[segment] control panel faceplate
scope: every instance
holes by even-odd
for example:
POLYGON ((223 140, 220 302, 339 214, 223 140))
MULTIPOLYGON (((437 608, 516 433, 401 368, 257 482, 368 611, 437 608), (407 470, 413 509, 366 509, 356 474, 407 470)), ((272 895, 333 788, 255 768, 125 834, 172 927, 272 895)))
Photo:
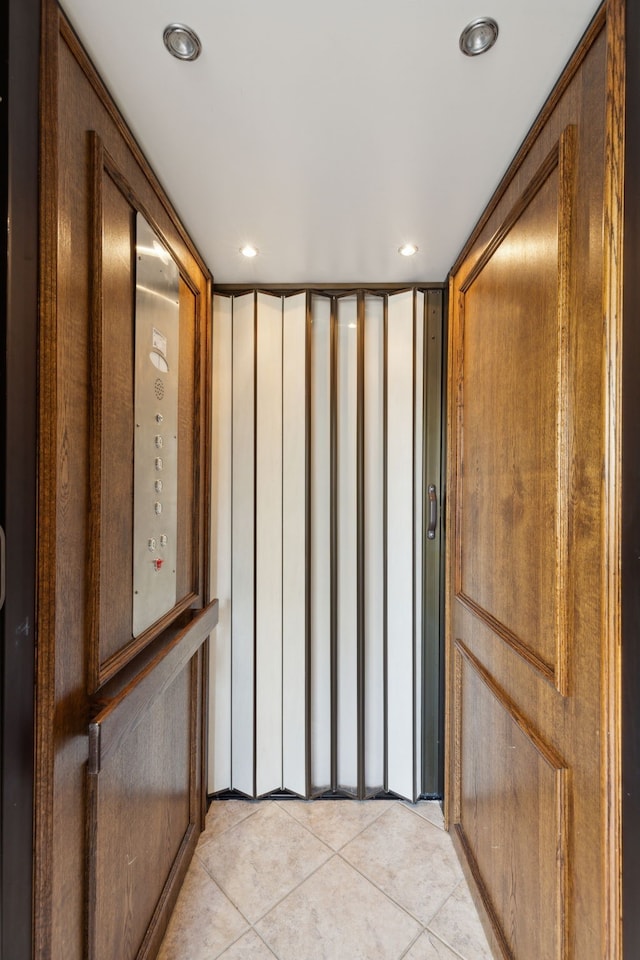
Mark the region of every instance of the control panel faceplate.
POLYGON ((133 636, 137 636, 173 608, 176 602, 177 481, 178 431, 179 274, 177 266, 143 216, 138 212, 136 222, 135 376, 134 401, 135 434, 134 445, 133 613, 133 636))

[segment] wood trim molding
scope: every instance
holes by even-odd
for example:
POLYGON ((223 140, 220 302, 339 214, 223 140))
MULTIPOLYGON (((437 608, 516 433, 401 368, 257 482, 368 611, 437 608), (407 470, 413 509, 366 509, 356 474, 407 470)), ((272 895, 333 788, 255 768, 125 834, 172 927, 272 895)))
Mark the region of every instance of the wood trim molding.
POLYGON ((457 401, 456 406, 456 446, 461 463, 456 475, 455 521, 457 531, 462 528, 464 440, 463 434, 464 388, 464 347, 465 297, 506 238, 533 201, 552 173, 558 169, 558 285, 557 308, 558 317, 556 435, 557 467, 556 492, 555 557, 556 645, 554 662, 547 662, 533 650, 513 631, 464 591, 463 578, 462 537, 454 537, 457 547, 455 561, 455 598, 483 622, 565 697, 568 691, 568 666, 571 631, 571 608, 568 587, 570 582, 569 515, 571 472, 571 423, 573 374, 570 301, 572 270, 572 244, 576 165, 576 130, 574 125, 568 125, 535 173, 527 186, 491 238, 482 254, 461 283, 458 300, 459 328, 460 332, 456 362, 457 401))
POLYGON ((565 697, 568 692, 568 672, 570 640, 573 626, 570 584, 571 580, 570 523, 573 435, 573 400, 575 376, 574 352, 571 320, 572 314, 571 303, 572 265, 574 241, 573 225, 576 178, 577 131, 575 125, 569 125, 562 132, 559 143, 558 221, 557 386, 556 434, 557 474, 556 517, 556 581, 555 585, 556 619, 556 652, 553 678, 559 692, 565 697))
POLYGON ((608 734, 602 738, 602 767, 606 777, 606 796, 604 805, 605 859, 603 866, 605 902, 604 952, 607 957, 618 960, 623 956, 622 741, 622 566, 622 392, 624 203, 627 80, 626 73, 626 0, 609 0, 607 8, 607 81, 605 154, 603 307, 605 348, 605 395, 604 530, 604 568, 602 705, 604 713, 603 728, 608 734))

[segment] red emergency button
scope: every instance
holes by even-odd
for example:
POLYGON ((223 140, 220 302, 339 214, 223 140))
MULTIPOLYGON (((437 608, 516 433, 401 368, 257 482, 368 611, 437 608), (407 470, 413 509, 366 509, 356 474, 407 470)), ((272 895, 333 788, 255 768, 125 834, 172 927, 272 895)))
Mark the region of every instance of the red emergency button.
POLYGON ((161 569, 164 563, 164 559, 157 558, 152 561, 155 570, 158 571, 161 569))

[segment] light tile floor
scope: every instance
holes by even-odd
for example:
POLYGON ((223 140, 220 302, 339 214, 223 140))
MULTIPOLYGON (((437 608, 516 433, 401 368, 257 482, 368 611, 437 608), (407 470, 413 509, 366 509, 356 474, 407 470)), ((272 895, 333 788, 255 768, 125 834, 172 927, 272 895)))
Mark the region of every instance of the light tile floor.
POLYGON ((158 960, 406 960, 491 960, 491 954, 450 840, 443 828, 439 804, 430 801, 411 804, 395 801, 285 801, 214 801, 161 949, 158 960))

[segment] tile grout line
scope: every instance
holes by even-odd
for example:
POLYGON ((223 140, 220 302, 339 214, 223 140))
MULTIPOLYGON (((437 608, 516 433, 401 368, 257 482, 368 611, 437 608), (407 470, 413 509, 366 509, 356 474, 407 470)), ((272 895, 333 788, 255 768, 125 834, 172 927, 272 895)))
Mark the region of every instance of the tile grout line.
MULTIPOLYGON (((262 914, 254 921, 250 919, 221 883, 213 877, 205 865, 203 867, 212 881, 216 884, 227 899, 237 911, 245 922, 253 929, 255 925, 265 918, 270 912, 278 906, 290 895, 298 889, 300 885, 315 874, 318 870, 332 859, 331 856, 317 867, 306 877, 274 903, 262 914)), ((333 856, 337 855, 332 852, 333 856)))
POLYGON ((264 919, 290 896, 295 892, 305 883, 313 877, 320 869, 329 864, 332 859, 338 855, 335 851, 331 851, 331 856, 317 866, 297 884, 277 901, 273 904, 259 917, 250 925, 253 927, 264 919))
MULTIPOLYGON (((343 854, 344 848, 353 841, 349 841, 336 853, 342 858, 343 862, 352 868, 371 884, 391 902, 413 919, 420 924, 423 930, 427 930, 428 926, 435 918, 449 900, 464 878, 462 874, 451 891, 447 894, 428 920, 426 924, 411 912, 411 910, 392 897, 392 896, 379 886, 377 882, 367 875, 354 864, 349 861, 343 854)), ((417 814, 421 821, 428 823, 434 828, 446 833, 425 818, 417 814)), ((406 806, 403 801, 394 801, 402 806, 406 806)), ((373 822, 378 823, 380 818, 373 822)))
POLYGON ((426 934, 435 939, 440 943, 459 960, 468 960, 462 954, 436 933, 427 927, 424 927, 413 941, 402 954, 398 960, 404 960, 422 937, 426 934))
POLYGON ((407 946, 398 959, 399 960, 403 960, 418 942, 425 933, 426 931, 424 927, 421 927, 415 937, 407 946))
MULTIPOLYGON (((337 852, 335 856, 339 856, 345 864, 356 872, 366 881, 370 884, 389 901, 420 925, 422 931, 428 930, 428 926, 448 901, 454 892, 452 891, 446 894, 445 898, 435 911, 429 920, 426 924, 421 920, 406 907, 383 889, 373 880, 365 874, 355 865, 342 856, 341 852, 337 852)), ((458 887, 458 882, 454 889, 458 887)))
MULTIPOLYGON (((202 838, 206 832, 206 826, 196 847, 196 854, 199 849, 203 849, 215 840, 244 823, 275 801, 241 801, 212 801, 212 803, 221 803, 234 802, 247 803, 247 805, 255 805, 255 809, 239 820, 227 826, 218 833, 203 842, 202 838)), ((207 812, 207 819, 211 810, 212 804, 207 812)))
POLYGON ((252 927, 252 929, 255 934, 265 946, 273 956, 277 960, 282 960, 280 954, 276 953, 275 949, 272 947, 270 945, 255 927, 252 927))
POLYGON ((223 951, 210 959, 213 960, 224 960, 224 955, 241 941, 244 937, 253 932, 264 945, 271 955, 277 960, 282 960, 269 945, 255 928, 252 924, 248 929, 244 930, 237 938, 226 946, 224 947, 223 951))
POLYGON ((467 960, 464 955, 459 952, 455 947, 441 936, 429 928, 426 928, 425 932, 432 936, 446 947, 450 951, 460 960, 467 960))
MULTIPOLYGON (((362 833, 374 824, 388 811, 382 808, 380 813, 365 825, 355 834, 347 840, 337 849, 331 847, 333 853, 337 853, 345 847, 349 843, 356 839, 362 833)), ((328 846, 331 846, 318 835, 312 827, 299 820, 294 814, 287 811, 288 815, 297 823, 306 829, 316 839, 328 846)), ((306 801, 312 803, 334 802, 355 803, 367 803, 376 801, 341 800, 333 801, 319 801, 306 801)), ((281 809, 292 801, 275 801, 281 809)), ((381 805, 385 803, 396 803, 399 801, 379 801, 381 805)))
MULTIPOLYGON (((436 823, 428 817, 426 817, 421 814, 415 809, 415 805, 408 801, 397 801, 403 806, 419 818, 428 822, 442 832, 447 833, 443 825, 444 824, 436 823)), ((438 803, 438 801, 422 801, 427 803, 431 802, 438 803)), ((439 809, 442 815, 442 808, 439 809)))

